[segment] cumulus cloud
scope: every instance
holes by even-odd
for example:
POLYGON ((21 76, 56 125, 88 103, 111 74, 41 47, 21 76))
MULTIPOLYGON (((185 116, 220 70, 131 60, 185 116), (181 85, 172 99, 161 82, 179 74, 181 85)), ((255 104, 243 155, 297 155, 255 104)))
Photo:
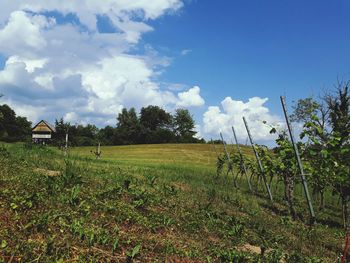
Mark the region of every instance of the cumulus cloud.
POLYGON ((195 86, 187 91, 186 91, 178 93, 179 101, 177 102, 177 106, 182 107, 186 107, 203 106, 205 102, 203 98, 201 97, 200 92, 200 88, 197 86, 195 86))
POLYGON ((28 15, 23 11, 15 11, 10 14, 9 20, 6 25, 0 32, 0 47, 2 51, 6 51, 10 53, 16 52, 18 48, 22 49, 40 49, 46 47, 46 41, 40 32, 42 28, 48 26, 48 21, 45 17, 41 16, 32 16, 28 15))
POLYGON ((271 114, 265 104, 269 100, 266 98, 254 97, 245 102, 237 100, 234 100, 230 97, 226 97, 221 103, 221 108, 218 106, 210 106, 203 115, 203 123, 202 132, 208 137, 213 137, 217 138, 219 132, 222 132, 225 138, 233 138, 231 127, 234 126, 238 138, 241 142, 247 138, 247 133, 242 118, 244 116, 248 123, 251 132, 254 139, 260 141, 270 141, 275 137, 269 134, 270 127, 263 123, 264 120, 271 125, 282 125, 281 119, 277 116, 271 114))
POLYGON ((2 0, 0 4, 0 53, 6 57, 5 67, 0 71, 0 92, 5 94, 9 104, 34 121, 44 118, 51 120, 63 116, 73 122, 92 122, 102 125, 114 123, 116 114, 124 107, 139 107, 152 104, 172 109, 177 106, 186 107, 200 106, 205 103, 197 86, 179 93, 172 89, 169 83, 169 89, 157 81, 157 77, 163 68, 170 64, 170 60, 161 56, 148 45, 144 54, 136 54, 137 47, 143 34, 152 30, 149 21, 179 10, 183 4, 181 0, 155 0, 151 1, 141 0, 106 0, 102 1, 94 0, 69 1, 53 0, 49 1, 35 0, 2 0), (101 16, 107 18, 115 29, 112 33, 101 33, 96 23, 101 16))

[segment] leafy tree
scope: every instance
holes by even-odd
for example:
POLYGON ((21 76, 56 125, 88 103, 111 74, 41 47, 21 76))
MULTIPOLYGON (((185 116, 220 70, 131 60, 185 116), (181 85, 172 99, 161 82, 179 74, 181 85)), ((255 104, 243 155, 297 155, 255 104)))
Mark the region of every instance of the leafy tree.
POLYGON ((194 131, 195 125, 195 123, 192 116, 188 110, 186 109, 177 109, 175 113, 174 120, 175 135, 178 137, 180 142, 194 142, 197 140, 193 137, 198 133, 194 131))
POLYGON ((61 146, 65 145, 65 141, 66 133, 69 132, 70 127, 71 127, 70 123, 66 123, 63 118, 60 118, 58 121, 56 118, 55 123, 55 129, 56 131, 54 137, 54 142, 57 146, 61 146))
POLYGON ((116 140, 117 144, 134 144, 139 142, 139 136, 141 129, 140 122, 134 108, 129 109, 123 108, 121 113, 118 114, 117 121, 116 136, 116 140))
POLYGON ((349 82, 340 82, 335 94, 327 95, 325 99, 329 109, 329 124, 332 130, 332 136, 330 136, 328 143, 329 147, 328 148, 332 162, 334 163, 334 167, 335 175, 333 185, 337 192, 339 193, 342 200, 344 228, 347 228, 348 224, 348 203, 350 195, 350 139, 350 103, 349 82))
POLYGON ((175 141, 175 136, 174 132, 170 129, 172 122, 172 116, 160 107, 150 105, 150 106, 142 108, 140 114, 140 121, 142 132, 141 130, 140 143, 166 143, 175 141))
POLYGON ((99 142, 97 142, 97 137, 98 129, 95 125, 87 124, 86 126, 79 124, 68 127, 70 128, 69 129, 69 141, 71 145, 78 146, 84 146, 95 145, 99 142))
POLYGON ((114 127, 108 125, 104 128, 100 129, 97 135, 98 140, 103 144, 106 145, 111 145, 115 144, 115 128, 112 128, 114 127))
POLYGON ((16 112, 7 105, 0 105, 0 139, 11 142, 14 141, 23 141, 29 138, 31 131, 31 123, 24 117, 16 116, 16 112))
POLYGON ((326 95, 322 98, 327 107, 328 112, 327 127, 320 125, 321 121, 316 114, 311 117, 309 121, 304 124, 302 136, 309 138, 309 155, 311 155, 309 162, 313 166, 315 175, 313 178, 319 187, 325 187, 327 181, 341 197, 343 210, 343 221, 345 229, 348 224, 348 204, 350 193, 350 144, 349 140, 350 130, 350 105, 349 82, 340 82, 335 93, 326 95))
POLYGON ((149 105, 151 106, 144 107, 141 109, 140 114, 140 123, 145 129, 154 131, 155 130, 159 128, 165 128, 171 124, 171 115, 168 113, 163 109, 157 106, 155 106, 149 105))

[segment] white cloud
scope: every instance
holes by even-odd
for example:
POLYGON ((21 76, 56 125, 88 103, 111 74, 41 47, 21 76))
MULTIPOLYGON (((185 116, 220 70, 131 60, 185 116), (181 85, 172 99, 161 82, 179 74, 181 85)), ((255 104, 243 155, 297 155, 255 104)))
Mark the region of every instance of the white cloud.
POLYGON ((247 138, 247 133, 242 119, 243 115, 247 121, 254 140, 263 141, 270 141, 275 137, 269 133, 270 127, 262 122, 265 121, 271 125, 282 125, 281 121, 279 117, 271 114, 265 104, 269 99, 256 97, 251 98, 246 102, 234 100, 230 97, 226 97, 221 103, 222 109, 217 106, 210 106, 207 111, 203 114, 203 125, 202 132, 208 137, 218 137, 219 132, 222 132, 226 139, 234 137, 233 136, 231 127, 234 126, 238 139, 242 141, 247 138))
POLYGON ((23 11, 15 11, 10 14, 9 19, 6 25, 0 32, 0 47, 3 52, 11 53, 15 52, 19 49, 41 49, 45 47, 47 43, 41 33, 42 28, 44 28, 50 25, 50 20, 49 20, 42 16, 38 15, 31 16, 23 11))
POLYGON ((16 56, 12 56, 11 58, 10 56, 6 62, 6 64, 20 63, 24 63, 25 64, 25 68, 27 72, 32 73, 37 69, 43 68, 45 64, 46 64, 48 60, 44 58, 42 59, 30 59, 16 56))
POLYGON ((69 112, 65 114, 64 119, 64 120, 68 122, 73 123, 77 122, 79 120, 79 116, 74 112, 69 112))
POLYGON ((177 106, 182 107, 194 107, 203 106, 205 103, 204 99, 201 97, 200 92, 200 88, 197 86, 195 86, 187 91, 186 91, 178 93, 179 101, 177 102, 177 106))
POLYGON ((171 12, 175 12, 183 6, 182 0, 106 0, 102 1, 96 0, 67 1, 55 0, 48 1, 36 0, 1 0, 0 5, 0 53, 7 58, 5 66, 0 72, 0 92, 5 94, 14 108, 35 121, 45 118, 50 120, 64 116, 72 121, 91 122, 102 125, 115 123, 115 116, 124 107, 139 107, 152 104, 172 109, 176 106, 187 107, 200 106, 204 104, 199 87, 194 88, 177 93, 156 80, 163 67, 170 65, 170 59, 161 56, 147 44, 145 54, 132 54, 144 33, 154 30, 149 24, 149 21, 171 12), (102 33, 97 30, 96 20, 101 16, 107 17, 116 29, 114 33, 102 33), (74 14, 80 21, 66 19, 62 22, 57 22, 54 15, 55 11, 61 15, 74 14))
POLYGON ((192 52, 193 51, 189 49, 185 49, 181 51, 181 55, 185 56, 186 55, 192 52))

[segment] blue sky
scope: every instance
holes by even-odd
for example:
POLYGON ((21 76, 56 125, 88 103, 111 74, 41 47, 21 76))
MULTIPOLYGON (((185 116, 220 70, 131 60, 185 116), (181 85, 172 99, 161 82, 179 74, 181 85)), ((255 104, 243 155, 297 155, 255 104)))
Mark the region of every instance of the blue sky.
POLYGON ((261 121, 282 125, 283 119, 278 95, 286 95, 289 102, 311 95, 317 96, 334 85, 338 79, 350 79, 350 22, 348 18, 350 3, 345 1, 263 1, 155 0, 151 2, 142 0, 130 2, 111 0, 102 3, 96 0, 88 1, 53 1, 49 4, 43 0, 17 1, 4 0, 0 4, 0 77, 0 92, 6 94, 1 103, 8 103, 19 113, 34 121, 44 118, 51 121, 62 116, 72 123, 94 123, 101 127, 107 124, 115 125, 115 117, 122 107, 140 107, 155 103, 172 112, 177 107, 186 107, 194 114, 201 137, 217 137, 219 129, 227 136, 231 136, 230 127, 234 125, 242 141, 246 136, 241 117, 246 114, 257 140, 268 143, 272 138, 261 121))
POLYGON ((153 43, 154 47, 169 49, 169 55, 182 49, 192 50, 187 56, 177 58, 161 77, 167 81, 172 82, 195 83, 201 86, 204 96, 216 104, 226 95, 245 100, 253 96, 268 97, 274 110, 279 110, 278 96, 284 94, 291 99, 312 95, 316 95, 324 88, 330 87, 337 82, 337 77, 349 79, 350 75, 349 59, 350 55, 350 22, 348 18, 350 4, 344 1, 218 1, 203 0, 190 2, 178 16, 167 16, 152 24, 156 30, 145 35, 144 41, 153 43))

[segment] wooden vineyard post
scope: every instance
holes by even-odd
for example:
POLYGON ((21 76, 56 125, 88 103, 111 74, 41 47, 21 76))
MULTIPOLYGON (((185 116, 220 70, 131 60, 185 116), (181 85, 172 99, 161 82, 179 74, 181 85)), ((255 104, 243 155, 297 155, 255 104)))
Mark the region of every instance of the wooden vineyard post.
POLYGON ((311 200, 308 189, 306 178, 304 173, 303 166, 301 161, 300 156, 294 137, 291 124, 290 123, 289 119, 286 105, 285 98, 284 96, 280 96, 280 98, 285 117, 287 126, 289 131, 290 138, 293 145, 293 147, 299 170, 304 191, 307 201, 311 218, 311 224, 315 223, 316 218, 311 200))
POLYGON ((238 143, 237 137, 235 131, 234 127, 232 125, 232 130, 234 137, 237 148, 240 156, 241 162, 245 176, 246 176, 250 192, 251 190, 252 192, 252 189, 249 177, 248 176, 247 170, 245 164, 242 152, 241 153, 241 149, 238 143))
POLYGON ((257 160, 258 164, 261 173, 262 179, 263 177, 264 184, 266 188, 268 195, 270 199, 270 201, 273 201, 273 199, 269 185, 267 183, 266 177, 264 171, 259 155, 255 148, 255 146, 247 123, 245 117, 243 117, 243 122, 244 120, 245 127, 247 131, 250 143, 253 149, 255 156, 257 160))
POLYGON ((224 141, 222 133, 220 131, 220 136, 223 144, 225 153, 228 161, 228 167, 227 176, 228 178, 228 173, 231 172, 233 176, 233 180, 235 187, 237 187, 233 172, 231 165, 231 161, 230 156, 227 149, 225 141, 224 141))

